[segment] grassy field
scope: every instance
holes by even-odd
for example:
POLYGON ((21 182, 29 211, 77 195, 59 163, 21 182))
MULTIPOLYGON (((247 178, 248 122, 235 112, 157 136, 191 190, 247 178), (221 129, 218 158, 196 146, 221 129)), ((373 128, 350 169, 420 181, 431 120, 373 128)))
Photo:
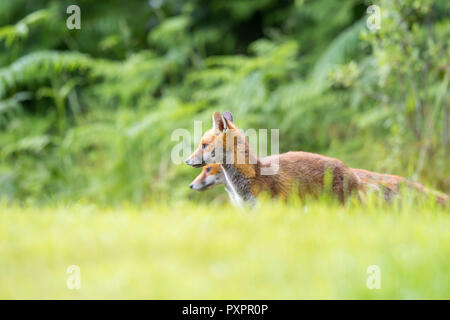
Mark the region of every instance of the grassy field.
POLYGON ((259 209, 249 212, 239 211, 230 207, 196 205, 187 203, 165 207, 154 205, 139 209, 134 207, 102 208, 91 205, 76 205, 52 207, 23 207, 0 204, 0 299, 24 298, 55 299, 109 298, 166 299, 204 298, 225 299, 309 299, 313 298, 334 299, 383 299, 450 298, 450 215, 447 209, 439 209, 432 205, 352 206, 342 207, 318 202, 304 207, 293 204, 285 205, 266 203, 259 209), (66 282, 69 275, 65 272, 70 265, 79 265, 81 274, 81 289, 69 291, 66 282), (381 289, 367 289, 367 267, 376 264, 381 270, 381 289))

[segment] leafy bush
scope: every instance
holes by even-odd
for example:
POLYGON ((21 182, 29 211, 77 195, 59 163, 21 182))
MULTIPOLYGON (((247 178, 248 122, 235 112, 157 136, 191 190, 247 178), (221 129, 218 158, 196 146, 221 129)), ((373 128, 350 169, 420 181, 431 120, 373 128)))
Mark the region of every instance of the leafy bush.
POLYGON ((365 28, 367 1, 353 0, 331 3, 325 0, 313 1, 175 1, 79 2, 82 14, 82 30, 68 30, 65 25, 66 9, 70 1, 40 1, 8 0, 0 3, 0 117, 0 197, 10 201, 41 202, 87 199, 102 203, 129 201, 139 204, 153 199, 212 199, 221 193, 195 194, 186 187, 198 171, 171 162, 170 153, 175 142, 170 140, 172 131, 178 128, 193 129, 193 120, 205 120, 204 129, 209 126, 212 111, 230 109, 234 114, 238 125, 244 128, 280 128, 280 151, 302 150, 322 153, 341 158, 350 166, 398 174, 427 183, 448 192, 450 188, 448 157, 448 87, 450 52, 446 41, 449 37, 448 1, 409 0, 377 2, 382 12, 381 29, 373 34, 365 28))

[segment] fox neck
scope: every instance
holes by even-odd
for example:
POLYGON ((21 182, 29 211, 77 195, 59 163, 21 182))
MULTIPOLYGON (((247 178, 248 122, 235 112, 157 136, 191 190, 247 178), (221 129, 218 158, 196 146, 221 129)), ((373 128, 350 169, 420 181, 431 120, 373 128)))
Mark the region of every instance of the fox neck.
POLYGON ((225 152, 223 161, 221 165, 229 190, 240 203, 244 202, 254 204, 255 202, 255 196, 252 192, 252 184, 259 174, 259 170, 260 162, 258 158, 251 150, 248 142, 245 137, 239 134, 231 135, 229 141, 225 135, 223 137, 223 145, 227 145, 227 142, 232 141, 233 148, 229 153, 225 152))
POLYGON ((234 196, 235 200, 247 202, 254 203, 255 197, 251 191, 252 181, 255 177, 249 177, 245 175, 242 171, 238 169, 237 165, 231 164, 222 164, 222 169, 224 173, 225 178, 227 182, 227 187, 234 196))
POLYGON ((225 189, 228 195, 233 206, 238 207, 242 207, 243 200, 242 202, 242 200, 237 194, 233 187, 229 185, 230 184, 226 182, 225 185, 225 189))

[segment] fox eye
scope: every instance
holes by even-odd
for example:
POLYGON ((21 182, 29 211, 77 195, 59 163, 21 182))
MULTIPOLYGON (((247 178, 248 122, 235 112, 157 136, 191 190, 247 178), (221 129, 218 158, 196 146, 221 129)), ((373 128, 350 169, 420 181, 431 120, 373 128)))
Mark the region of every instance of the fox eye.
POLYGON ((206 173, 209 173, 211 171, 211 167, 209 167, 206 169, 206 173))
POLYGON ((209 144, 202 144, 202 149, 205 149, 208 145, 209 144))

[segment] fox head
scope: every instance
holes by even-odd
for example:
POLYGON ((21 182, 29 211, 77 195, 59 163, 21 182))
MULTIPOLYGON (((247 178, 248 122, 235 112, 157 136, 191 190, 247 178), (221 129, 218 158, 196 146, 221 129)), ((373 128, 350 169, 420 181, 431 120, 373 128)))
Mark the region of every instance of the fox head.
POLYGON ((246 138, 239 130, 233 121, 233 117, 231 112, 227 111, 222 114, 216 111, 213 115, 213 127, 204 134, 197 149, 194 152, 185 162, 185 163, 194 167, 199 167, 214 163, 225 164, 235 163, 240 164, 248 163, 249 158, 248 145, 246 138))
POLYGON ((213 186, 218 185, 225 184, 225 179, 221 168, 219 164, 209 164, 204 166, 202 171, 193 181, 189 186, 192 189, 198 191, 202 191, 207 189, 213 186))

